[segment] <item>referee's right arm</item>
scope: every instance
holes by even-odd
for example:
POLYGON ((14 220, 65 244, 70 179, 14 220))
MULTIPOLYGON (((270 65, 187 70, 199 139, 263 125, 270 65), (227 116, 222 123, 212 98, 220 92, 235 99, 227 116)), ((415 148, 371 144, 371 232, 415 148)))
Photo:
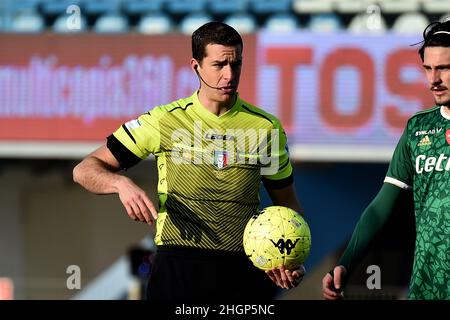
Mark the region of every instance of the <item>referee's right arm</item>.
POLYGON ((99 148, 84 158, 73 170, 73 180, 89 191, 96 194, 118 194, 121 201, 131 219, 152 224, 157 217, 157 212, 154 205, 143 190, 135 184, 132 180, 125 176, 117 173, 121 168, 120 163, 107 146, 104 145, 99 148))

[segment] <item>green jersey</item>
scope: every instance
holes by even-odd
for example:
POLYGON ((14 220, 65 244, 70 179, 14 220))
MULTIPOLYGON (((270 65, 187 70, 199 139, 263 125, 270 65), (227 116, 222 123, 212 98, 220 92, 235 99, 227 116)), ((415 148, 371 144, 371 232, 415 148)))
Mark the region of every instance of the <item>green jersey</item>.
POLYGON ((157 159, 158 177, 159 211, 155 241, 156 245, 170 245, 232 251, 243 251, 242 236, 246 223, 259 207, 259 188, 261 181, 270 188, 282 188, 292 183, 292 168, 288 155, 285 134, 278 120, 273 116, 250 104, 236 96, 236 103, 224 114, 218 117, 202 106, 196 92, 192 96, 158 107, 123 125, 109 137, 107 145, 124 169, 153 153, 157 159))
POLYGON ((412 189, 414 194, 416 229, 416 239, 414 261, 409 293, 409 299, 450 299, 450 158, 450 117, 444 113, 444 107, 437 106, 431 109, 417 113, 410 119, 398 144, 394 153, 385 181, 405 189, 412 189))

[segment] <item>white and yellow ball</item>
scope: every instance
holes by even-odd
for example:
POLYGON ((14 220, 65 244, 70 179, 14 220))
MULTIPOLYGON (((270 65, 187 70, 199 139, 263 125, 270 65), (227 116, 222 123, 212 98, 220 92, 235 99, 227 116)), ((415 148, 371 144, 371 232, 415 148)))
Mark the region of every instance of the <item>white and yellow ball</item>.
POLYGON ((252 217, 248 222, 244 231, 243 242, 244 249, 247 256, 258 269, 265 270, 269 270, 280 266, 285 265, 287 269, 295 269, 305 262, 309 254, 311 243, 311 236, 309 226, 302 216, 295 211, 289 208, 281 206, 270 206, 260 211, 260 213, 252 217))

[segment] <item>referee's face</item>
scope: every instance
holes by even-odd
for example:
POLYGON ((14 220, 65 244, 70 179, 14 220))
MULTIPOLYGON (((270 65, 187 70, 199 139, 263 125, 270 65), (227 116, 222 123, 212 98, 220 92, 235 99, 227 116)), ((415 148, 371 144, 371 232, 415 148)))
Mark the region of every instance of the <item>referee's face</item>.
POLYGON ((202 79, 200 89, 205 94, 206 98, 212 102, 217 102, 221 104, 234 104, 234 97, 238 87, 241 72, 242 58, 242 50, 241 46, 225 46, 217 44, 208 44, 206 47, 206 55, 201 62, 197 69, 197 71, 202 79))

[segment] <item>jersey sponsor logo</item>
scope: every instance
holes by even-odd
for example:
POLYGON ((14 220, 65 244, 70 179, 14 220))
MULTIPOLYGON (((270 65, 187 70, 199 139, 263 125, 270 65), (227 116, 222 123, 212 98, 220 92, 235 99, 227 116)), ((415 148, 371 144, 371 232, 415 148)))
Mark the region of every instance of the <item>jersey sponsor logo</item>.
POLYGON ((442 128, 435 128, 431 129, 425 130, 420 130, 415 132, 415 136, 428 135, 432 135, 440 133, 442 130, 442 128))
POLYGON ((445 137, 448 145, 449 144, 450 146, 450 130, 449 128, 446 132, 445 137))
POLYGON ((446 171, 450 171, 450 157, 442 153, 437 158, 433 156, 428 157, 425 155, 417 155, 415 163, 415 169, 418 174, 421 174, 425 172, 430 172, 435 171, 439 172, 446 171))
POLYGON ((216 151, 218 150, 214 151, 214 166, 215 166, 219 169, 221 169, 227 166, 228 162, 228 153, 225 151, 216 151))
POLYGON ((205 139, 208 140, 217 140, 232 141, 236 138, 235 137, 231 135, 226 135, 206 133, 205 135, 205 139))
POLYGON ((432 144, 430 139, 428 135, 425 136, 425 137, 421 139, 417 145, 417 146, 421 147, 426 146, 430 146, 432 144))

